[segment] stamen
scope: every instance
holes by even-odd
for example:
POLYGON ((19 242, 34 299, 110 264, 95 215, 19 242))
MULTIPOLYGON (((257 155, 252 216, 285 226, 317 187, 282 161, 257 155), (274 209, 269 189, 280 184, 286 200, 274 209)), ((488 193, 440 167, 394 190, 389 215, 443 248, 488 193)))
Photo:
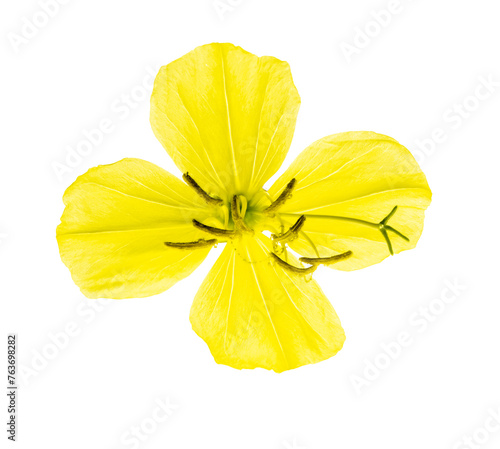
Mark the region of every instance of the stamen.
POLYGON ((269 206, 263 212, 268 213, 273 212, 280 207, 285 203, 287 199, 291 198, 292 194, 291 196, 293 190, 296 183, 296 179, 294 177, 287 185, 285 188, 276 200, 269 206))
POLYGON ((350 257, 353 253, 349 249, 349 251, 336 255, 329 257, 322 257, 314 258, 302 257, 298 259, 304 263, 316 265, 320 264, 324 265, 328 265, 336 263, 346 259, 350 257))
POLYGON ((211 239, 207 240, 203 239, 199 239, 199 240, 191 242, 164 242, 164 245, 168 247, 176 248, 181 249, 187 249, 200 248, 208 246, 213 246, 219 242, 215 239, 211 239))
POLYGON ((308 274, 313 272, 317 269, 317 265, 313 265, 309 267, 303 268, 305 267, 296 267, 286 262, 280 258, 280 257, 273 253, 269 253, 279 265, 283 268, 294 273, 299 274, 308 274))
POLYGON ((235 236, 238 232, 231 230, 227 230, 208 226, 202 223, 195 219, 193 219, 192 222, 195 227, 210 234, 212 234, 218 236, 227 237, 231 237, 235 236))
POLYGON ((220 206, 223 202, 223 200, 221 199, 214 198, 207 194, 199 185, 189 174, 190 173, 186 172, 182 176, 185 182, 197 192, 199 196, 200 196, 209 204, 220 206))
POLYGON ((293 225, 284 233, 279 235, 273 234, 271 236, 273 240, 277 242, 280 241, 293 240, 298 237, 298 233, 302 228, 304 224, 306 219, 305 215, 303 215, 299 217, 299 218, 294 225, 293 225))
POLYGON ((253 229, 252 231, 245 223, 243 219, 240 214, 239 207, 239 202, 240 200, 238 195, 234 195, 232 199, 231 206, 231 211, 232 217, 235 227, 235 229, 253 233, 253 229))

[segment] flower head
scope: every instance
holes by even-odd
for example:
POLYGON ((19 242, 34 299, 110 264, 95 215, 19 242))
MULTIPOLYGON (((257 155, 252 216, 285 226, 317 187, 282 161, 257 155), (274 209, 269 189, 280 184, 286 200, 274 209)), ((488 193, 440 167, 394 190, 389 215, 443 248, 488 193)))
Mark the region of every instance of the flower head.
POLYGON ((321 266, 347 271, 359 269, 382 261, 386 256, 415 247, 423 228, 424 211, 432 198, 426 179, 410 152, 390 137, 370 132, 349 132, 325 137, 307 147, 267 192, 262 186, 281 166, 291 142, 300 101, 287 63, 271 57, 258 57, 230 44, 209 44, 196 49, 164 67, 156 78, 151 101, 151 123, 155 134, 183 174, 183 181, 156 166, 140 159, 126 159, 110 165, 96 167, 79 177, 64 193, 65 208, 57 233, 61 256, 82 292, 90 298, 132 298, 159 294, 190 274, 217 243, 227 244, 196 295, 189 318, 196 333, 206 341, 216 361, 239 369, 261 367, 279 372, 331 357, 341 349, 345 336, 336 313, 316 282, 310 277, 321 266))

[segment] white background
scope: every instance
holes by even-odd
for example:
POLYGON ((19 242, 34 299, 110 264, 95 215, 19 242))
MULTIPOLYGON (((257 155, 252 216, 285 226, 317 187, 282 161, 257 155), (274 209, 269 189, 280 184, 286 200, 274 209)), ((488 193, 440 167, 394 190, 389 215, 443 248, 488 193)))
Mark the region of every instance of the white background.
MULTIPOLYGON (((361 1, 221 0, 219 15, 212 0, 185 1, 69 0, 44 23, 44 11, 36 0, 1 1, 0 140, 1 334, 18 333, 20 369, 18 449, 51 448, 276 448, 465 448, 462 438, 472 437, 482 449, 500 446, 500 424, 493 424, 500 407, 499 203, 500 35, 498 1, 402 0, 389 16, 379 12, 395 5, 388 0, 361 1), (163 294, 145 299, 110 301, 103 306, 82 296, 59 257, 54 233, 63 209, 62 194, 72 181, 91 167, 129 157, 143 158, 181 175, 149 129, 150 73, 199 45, 215 41, 232 42, 257 55, 272 55, 289 62, 302 102, 293 143, 285 167, 311 142, 329 134, 353 130, 371 130, 390 135, 408 147, 421 163, 434 195, 417 248, 352 274, 320 269, 316 277, 339 314, 348 337, 343 350, 331 360, 279 374, 262 370, 242 371, 215 364, 205 344, 192 330, 187 316, 196 290, 218 254, 214 252, 190 278, 163 294), (59 179, 53 163, 65 163, 68 145, 74 147, 104 119, 111 120, 114 130, 59 179), (163 423, 152 422, 159 400, 177 405, 163 423), (461 286, 452 303, 444 304, 438 298, 451 282, 461 286), (130 433, 134 426, 145 426, 144 441, 134 444, 130 433), (411 342, 398 352, 392 344, 403 331, 411 342), (383 344, 393 347, 393 360, 384 356, 383 344), (123 96, 132 94, 133 106, 124 106, 123 96), (53 337, 58 336, 63 347, 54 351, 53 337), (480 84, 489 78, 494 82, 489 91, 480 84), (35 19, 40 24, 34 30, 25 23, 35 19), (372 23, 377 15, 383 26, 372 23)), ((2 392, 1 423, 7 420, 5 396, 2 392)), ((2 448, 7 437, 2 423, 2 448)))

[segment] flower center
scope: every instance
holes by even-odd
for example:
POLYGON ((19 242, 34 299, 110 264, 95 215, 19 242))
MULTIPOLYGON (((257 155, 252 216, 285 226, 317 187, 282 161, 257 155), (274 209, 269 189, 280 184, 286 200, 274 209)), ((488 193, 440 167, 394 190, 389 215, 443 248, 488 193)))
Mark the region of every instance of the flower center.
MULTIPOLYGON (((192 220, 193 224, 196 228, 214 236, 229 238, 233 238, 239 236, 243 233, 248 233, 253 234, 254 232, 245 222, 244 218, 247 210, 248 203, 246 199, 243 195, 234 195, 231 200, 230 207, 231 220, 232 224, 232 229, 219 228, 206 225, 195 219, 192 220)), ((222 205, 225 209, 225 215, 229 215, 227 205, 222 205)), ((230 221, 228 216, 226 220, 229 227, 230 221)), ((222 203, 216 203, 220 206, 222 203)))
MULTIPOLYGON (((255 227, 259 231, 266 229, 270 222, 278 221, 282 223, 282 217, 297 217, 293 225, 286 230, 281 224, 280 231, 272 234, 273 250, 270 254, 270 258, 284 268, 295 273, 308 274, 314 272, 319 265, 328 265, 342 261, 352 256, 352 250, 326 257, 321 257, 315 245, 303 230, 308 215, 286 213, 280 214, 279 209, 291 197, 298 180, 294 178, 290 181, 275 201, 266 207, 251 206, 244 194, 233 195, 229 204, 225 204, 222 199, 212 197, 202 189, 188 173, 184 173, 182 179, 191 187, 210 205, 216 207, 221 207, 225 218, 223 227, 214 227, 203 223, 196 219, 192 220, 193 226, 214 238, 202 239, 192 242, 163 242, 168 247, 183 249, 191 249, 216 245, 221 240, 225 241, 239 237, 244 234, 253 235, 255 227), (300 262, 310 265, 309 267, 297 267, 280 258, 279 254, 283 254, 287 257, 287 244, 300 236, 310 243, 317 257, 299 257, 300 262)), ((397 212, 397 204, 384 219, 378 223, 374 223, 350 217, 313 215, 311 217, 329 220, 337 220, 359 224, 374 228, 380 231, 387 244, 390 254, 394 254, 388 231, 409 242, 406 236, 387 224, 389 219, 397 212)))

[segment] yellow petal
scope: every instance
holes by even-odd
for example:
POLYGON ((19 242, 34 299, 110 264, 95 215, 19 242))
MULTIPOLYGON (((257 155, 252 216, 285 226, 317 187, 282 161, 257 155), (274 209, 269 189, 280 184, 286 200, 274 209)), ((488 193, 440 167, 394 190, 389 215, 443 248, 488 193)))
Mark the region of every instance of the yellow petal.
MULTIPOLYGON (((208 345, 216 361, 238 369, 259 367, 279 372, 324 360, 336 354, 342 347, 345 336, 339 320, 332 306, 316 282, 304 276, 286 271, 270 259, 271 245, 266 237, 259 235, 256 239, 246 238, 234 244, 228 244, 202 285, 192 306, 190 318, 194 330, 208 345)), ((289 262, 301 266, 298 262, 289 258, 289 262)))
POLYGON ((292 197, 278 210, 285 226, 291 226, 302 214, 307 217, 300 236, 290 244, 293 249, 303 255, 310 257, 317 256, 314 245, 322 258, 349 251, 353 252, 352 257, 330 266, 342 270, 354 270, 377 263, 390 255, 388 243, 377 225, 397 206, 396 210, 386 223, 409 239, 405 240, 390 229, 388 235, 395 253, 415 247, 423 228, 424 212, 431 200, 431 193, 424 174, 409 151, 392 138, 371 132, 347 132, 326 137, 314 143, 301 153, 284 174, 278 179, 269 192, 272 198, 276 198, 293 177, 297 182, 292 197))
POLYGON ((228 200, 233 194, 244 193, 250 198, 278 169, 286 156, 292 137, 300 102, 299 96, 293 82, 288 64, 273 57, 258 57, 230 44, 213 43, 199 47, 177 60, 161 68, 156 78, 151 101, 151 124, 156 136, 181 170, 190 173, 204 190, 228 200))
POLYGON ((114 164, 94 168, 78 178, 65 192, 64 199, 66 207, 57 230, 57 238, 62 260, 70 270, 74 281, 88 298, 104 297, 117 299, 150 296, 164 291, 191 273, 204 260, 210 249, 210 245, 192 250, 166 247, 164 241, 186 242, 208 237, 193 227, 191 220, 195 218, 202 220, 208 216, 210 210, 197 194, 174 176, 151 163, 137 159, 125 159, 114 164))

